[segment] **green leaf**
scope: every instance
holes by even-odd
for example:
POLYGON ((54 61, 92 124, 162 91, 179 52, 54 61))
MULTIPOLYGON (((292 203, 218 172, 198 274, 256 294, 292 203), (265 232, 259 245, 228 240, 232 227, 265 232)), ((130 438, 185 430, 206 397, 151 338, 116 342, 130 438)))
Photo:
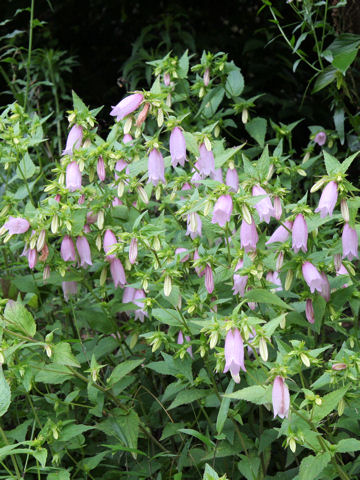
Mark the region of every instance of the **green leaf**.
POLYGON ((200 433, 193 429, 179 429, 178 431, 185 434, 193 436, 203 442, 207 447, 211 449, 214 448, 215 444, 208 438, 204 435, 200 433))
POLYGON ((67 442, 77 436, 89 430, 94 429, 94 427, 81 424, 73 424, 65 427, 60 431, 59 436, 59 441, 67 442))
POLYGON ((319 74, 316 80, 312 93, 316 93, 318 92, 327 86, 331 83, 336 79, 336 75, 337 69, 332 66, 329 66, 319 74))
POLYGON ((341 145, 343 145, 345 140, 344 119, 345 121, 344 109, 342 108, 336 108, 335 111, 333 118, 336 131, 339 136, 340 141, 341 145))
POLYGON ((89 110, 77 94, 72 90, 72 95, 74 110, 78 110, 76 111, 80 113, 82 112, 86 112, 89 110))
POLYGON ((53 359, 54 363, 61 365, 67 365, 69 366, 80 367, 79 363, 73 354, 72 354, 70 345, 66 342, 60 342, 60 343, 54 346, 53 353, 53 359))
POLYGON ((179 75, 179 78, 186 78, 189 68, 189 61, 188 50, 186 50, 179 60, 178 67, 179 67, 178 71, 179 75))
MULTIPOLYGON (((222 399, 220 407, 217 418, 216 425, 217 433, 219 434, 221 433, 226 420, 231 400, 230 398, 224 396, 222 399)), ((228 395, 232 393, 235 385, 235 383, 232 378, 229 383, 225 392, 225 395, 228 395)))
POLYGON ((359 451, 360 449, 360 441, 354 438, 350 438, 346 439, 340 440, 336 447, 336 451, 340 453, 346 453, 350 452, 359 451))
POLYGON ((260 178, 265 180, 266 177, 269 171, 270 163, 268 145, 266 145, 262 153, 260 158, 257 163, 256 167, 259 174, 260 178))
POLYGON ((331 456, 329 452, 325 452, 315 456, 311 455, 305 458, 301 461, 299 473, 298 480, 313 480, 317 479, 319 475, 326 466, 331 460, 331 456))
POLYGON ((250 457, 252 456, 247 457, 244 455, 240 455, 241 459, 241 460, 238 464, 238 468, 240 472, 246 479, 247 480, 254 480, 258 478, 258 474, 260 467, 260 458, 258 457, 250 457))
POLYGON ((279 306, 288 310, 293 310, 293 308, 288 305, 275 294, 268 291, 264 289, 253 289, 245 293, 245 297, 248 301, 260 303, 270 304, 279 306))
POLYGON ((218 86, 210 91, 204 98, 202 104, 198 113, 202 112, 205 116, 205 117, 209 118, 214 116, 216 112, 218 107, 222 101, 224 96, 225 91, 222 86, 218 86))
POLYGON ((182 327, 183 325, 180 314, 177 311, 172 309, 154 308, 151 313, 159 322, 168 325, 178 327, 182 327))
POLYGON ((266 119, 260 117, 256 117, 245 124, 245 128, 249 135, 263 148, 264 146, 265 138, 267 127, 267 123, 266 119))
POLYGON ((9 385, 4 376, 2 366, 0 366, 0 417, 4 415, 7 411, 10 405, 11 401, 11 393, 9 385))
POLYGON ((169 407, 169 410, 177 407, 181 405, 184 405, 189 404, 198 399, 206 397, 209 393, 209 391, 208 390, 196 389, 187 389, 178 393, 176 397, 169 407))
POLYGON ((335 56, 332 62, 332 64, 336 69, 340 70, 342 74, 345 74, 350 65, 352 64, 355 59, 357 55, 357 50, 354 50, 350 52, 345 52, 339 55, 335 56))
POLYGON ((45 467, 47 458, 47 452, 46 448, 38 448, 32 452, 32 454, 40 463, 43 468, 45 467))
POLYGON ((242 147, 243 146, 237 146, 225 150, 224 152, 219 155, 215 155, 215 168, 219 168, 226 162, 236 154, 242 147))
POLYGON ((85 458, 81 461, 81 467, 86 471, 84 472, 88 472, 96 468, 103 459, 108 452, 104 451, 94 456, 85 458))
POLYGON ((4 314, 5 319, 9 322, 7 326, 10 330, 14 330, 19 331, 24 334, 31 337, 35 336, 36 330, 36 325, 33 317, 21 303, 17 302, 8 302, 5 309, 4 314))
POLYGON ((359 155, 360 152, 359 151, 346 158, 342 164, 340 166, 340 172, 345 173, 347 173, 346 172, 355 158, 359 155))
POLYGON ((30 178, 35 174, 36 168, 29 154, 26 152, 24 156, 21 161, 20 161, 16 171, 17 176, 21 179, 26 180, 30 178))
POLYGON ((113 385, 120 380, 137 367, 144 361, 143 357, 142 359, 133 360, 129 360, 121 363, 121 364, 116 366, 108 379, 108 381, 109 385, 113 385))
POLYGON ((314 423, 318 423, 329 414, 336 408, 339 402, 345 395, 350 385, 334 391, 322 397, 322 404, 319 406, 315 406, 313 414, 313 419, 314 423))
POLYGON ((71 224, 72 222, 72 233, 74 236, 78 236, 82 234, 83 234, 83 229, 86 222, 86 216, 87 212, 86 209, 77 209, 72 211, 71 224))
POLYGON ((219 478, 218 474, 216 472, 209 464, 205 464, 205 469, 204 473, 203 480, 218 480, 219 478))
POLYGON ((233 97, 239 96, 243 92, 244 86, 244 78, 240 71, 240 69, 235 69, 237 70, 232 70, 228 75, 225 86, 226 91, 233 97))
POLYGON ((333 175, 339 172, 341 168, 341 165, 336 158, 329 154, 327 151, 323 150, 325 165, 327 173, 329 176, 333 175))
POLYGON ((67 470, 63 470, 64 469, 60 470, 55 470, 57 471, 49 474, 48 473, 47 480, 71 480, 70 478, 70 474, 67 470))
POLYGON ((49 367, 43 364, 44 365, 39 365, 40 370, 38 372, 35 377, 35 381, 47 384, 52 384, 54 385, 59 384, 63 384, 67 380, 72 378, 72 374, 70 372, 66 372, 66 367, 59 365, 55 364, 51 364, 51 367, 49 367))
POLYGON ((170 375, 174 376, 178 378, 185 377, 191 384, 193 381, 192 371, 191 367, 192 363, 190 357, 184 357, 183 359, 177 358, 176 359, 165 353, 161 353, 165 361, 153 362, 146 365, 146 368, 149 368, 163 375, 170 375))
POLYGON ((268 385, 266 386, 256 385, 252 385, 254 386, 246 387, 233 393, 224 395, 224 396, 228 397, 232 399, 245 400, 258 405, 262 405, 267 403, 271 403, 272 399, 271 395, 272 393, 272 386, 268 385))

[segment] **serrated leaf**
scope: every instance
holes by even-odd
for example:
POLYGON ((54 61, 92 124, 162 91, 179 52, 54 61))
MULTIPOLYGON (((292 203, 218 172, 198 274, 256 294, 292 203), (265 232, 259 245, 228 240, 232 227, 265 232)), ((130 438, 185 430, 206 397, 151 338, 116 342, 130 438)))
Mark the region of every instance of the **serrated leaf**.
POLYGON ((179 429, 178 431, 185 434, 193 436, 201 441, 207 446, 211 449, 212 448, 214 448, 215 444, 208 438, 204 435, 200 433, 193 429, 179 429))
POLYGON ((262 303, 276 305, 280 307, 284 308, 288 310, 293 310, 293 308, 287 304, 275 294, 268 291, 264 289, 254 289, 247 291, 244 298, 249 301, 258 303, 262 303))
POLYGON ((346 439, 340 440, 336 447, 336 451, 340 453, 346 453, 350 452, 359 451, 360 449, 360 441, 354 438, 350 438, 346 439))
POLYGON ((264 146, 265 139, 267 127, 267 123, 266 119, 260 117, 256 117, 245 124, 245 128, 249 135, 263 148, 264 146))
POLYGON ((120 380, 137 367, 144 361, 144 358, 140 359, 134 360, 130 360, 123 362, 115 367, 110 376, 108 380, 108 385, 112 385, 119 381, 120 380))
POLYGON ((81 424, 71 424, 73 425, 68 425, 63 428, 59 433, 59 441, 67 442, 73 438, 85 432, 94 428, 94 427, 81 424))
MULTIPOLYGON (((216 429, 218 434, 220 434, 221 433, 226 420, 231 400, 230 398, 224 396, 222 399, 216 422, 216 429)), ((232 378, 229 383, 225 392, 225 395, 228 395, 232 393, 235 385, 235 383, 232 378)))
POLYGON ((189 68, 189 61, 188 50, 186 50, 179 60, 178 67, 179 65, 179 78, 186 78, 189 68))
POLYGON ((205 464, 205 469, 204 473, 203 480, 218 480, 219 478, 218 474, 216 472, 209 464, 205 464))
POLYGON ((17 168, 16 173, 19 178, 23 180, 26 180, 32 177, 36 171, 36 167, 31 158, 29 154, 26 152, 24 156, 19 163, 17 168))
POLYGON ((342 173, 346 173, 346 172, 355 158, 359 155, 360 152, 359 151, 348 157, 342 162, 340 166, 340 170, 342 173))
POLYGON ((33 337, 36 332, 36 325, 33 316, 21 303, 12 301, 7 303, 4 313, 4 316, 8 323, 7 325, 10 330, 20 331, 22 333, 28 336, 33 337))
POLYGON ((328 175, 330 176, 334 174, 339 172, 341 168, 341 165, 339 161, 325 150, 323 150, 324 159, 325 163, 326 170, 328 175))
POLYGON ((59 342, 61 343, 55 345, 53 349, 53 362, 60 365, 65 365, 77 367, 81 367, 79 363, 73 354, 72 354, 70 345, 66 342, 59 342))
POLYGON ((167 325, 178 327, 182 327, 183 325, 180 314, 175 310, 171 309, 166 309, 154 308, 156 309, 152 309, 152 316, 153 316, 160 322, 167 325))
POLYGON ((81 112, 89 111, 88 110, 86 106, 77 94, 72 89, 72 95, 74 110, 76 110, 80 113, 81 112))
POLYGON ((267 403, 271 403, 272 399, 272 387, 268 385, 267 386, 253 385, 254 386, 246 387, 230 394, 226 394, 227 397, 233 399, 249 401, 250 402, 258 405, 262 405, 267 403))
POLYGON ((347 386, 340 389, 334 391, 322 397, 322 404, 314 407, 313 418, 314 423, 318 423, 329 414, 336 408, 339 402, 344 396, 348 390, 349 386, 347 386))
POLYGON ((181 405, 184 405, 189 404, 198 399, 203 398, 209 394, 210 393, 206 390, 196 389, 187 389, 177 394, 176 398, 173 401, 169 407, 169 410, 177 407, 181 405))
POLYGON ((11 394, 10 387, 4 376, 2 366, 0 366, 0 417, 4 415, 7 411, 10 405, 11 401, 11 394))
POLYGON ((244 78, 240 71, 240 69, 236 69, 231 71, 228 75, 225 86, 226 91, 233 97, 238 96, 243 92, 244 86, 244 78))
POLYGON ((325 452, 315 456, 311 455, 305 458, 301 461, 299 473, 298 480, 313 480, 317 479, 319 475, 330 461, 331 460, 331 456, 329 452, 325 452))

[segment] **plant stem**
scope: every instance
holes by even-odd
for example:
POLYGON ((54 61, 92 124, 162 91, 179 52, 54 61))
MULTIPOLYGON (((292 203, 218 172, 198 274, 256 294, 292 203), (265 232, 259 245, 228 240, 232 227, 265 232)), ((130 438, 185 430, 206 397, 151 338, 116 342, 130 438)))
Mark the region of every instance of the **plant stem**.
POLYGON ((24 110, 28 109, 27 108, 27 104, 29 91, 30 81, 30 69, 32 50, 33 29, 34 9, 35 0, 31 0, 30 19, 29 33, 28 54, 26 69, 26 87, 24 101, 24 110))

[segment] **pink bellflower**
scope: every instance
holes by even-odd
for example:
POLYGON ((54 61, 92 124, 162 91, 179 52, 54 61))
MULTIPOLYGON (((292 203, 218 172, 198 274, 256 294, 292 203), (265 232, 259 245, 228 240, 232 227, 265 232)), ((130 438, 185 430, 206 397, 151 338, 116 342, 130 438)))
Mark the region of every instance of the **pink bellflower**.
POLYGON ((20 217, 14 217, 10 216, 8 221, 3 225, 3 230, 8 231, 8 234, 21 234, 27 232, 27 231, 30 227, 30 223, 25 219, 20 217))
POLYGON ((336 204, 338 196, 338 187, 336 182, 330 181, 326 186, 323 191, 320 198, 318 207, 315 209, 315 213, 320 213, 320 218, 325 218, 327 215, 332 216, 334 208, 336 204))
POLYGON ((306 261, 302 266, 302 271, 305 282, 307 283, 310 289, 311 293, 314 293, 316 289, 321 295, 324 287, 324 280, 320 273, 312 263, 306 261))
POLYGON ((274 380, 272 391, 272 402, 274 413, 274 419, 278 415, 281 419, 288 417, 290 405, 290 397, 288 388, 283 377, 277 375, 274 380))
POLYGON ((327 137, 325 132, 321 131, 317 133, 314 139, 314 142, 320 146, 322 146, 326 143, 327 137))
MULTIPOLYGON (((197 274, 200 278, 205 275, 205 269, 201 270, 201 268, 197 266, 196 265, 195 270, 197 274)), ((193 261, 195 262, 200 259, 200 257, 197 249, 195 249, 193 257, 193 261)))
POLYGON ((76 247, 79 254, 80 260, 80 266, 83 267, 86 265, 92 265, 91 254, 91 252, 89 244, 85 236, 78 236, 76 242, 76 247))
POLYGON ((358 258, 358 236, 356 230, 351 227, 348 223, 345 223, 342 235, 342 247, 343 253, 342 258, 347 258, 351 261, 354 258, 358 258))
POLYGON ((295 219, 293 224, 292 231, 292 247, 295 253, 298 253, 300 249, 305 253, 307 249, 308 229, 306 221, 302 214, 298 214, 295 219))
POLYGON ((257 232, 255 223, 253 217, 251 217, 252 222, 250 225, 243 219, 241 224, 240 231, 240 236, 241 246, 247 253, 256 250, 256 246, 259 239, 257 232))
POLYGON ((105 167, 104 161, 102 156, 100 156, 97 163, 97 174, 100 181, 104 181, 106 176, 105 167))
MULTIPOLYGON (((182 331, 180 330, 178 334, 177 343, 177 344, 181 345, 184 344, 184 337, 182 331)), ((186 350, 189 355, 193 358, 192 348, 191 345, 186 350)), ((191 341, 190 336, 186 335, 185 334, 185 338, 186 342, 190 342, 191 341)))
POLYGON ((212 221, 213 224, 218 223, 219 226, 224 227, 226 223, 230 221, 231 213, 232 213, 233 205, 232 199, 230 195, 221 195, 218 199, 214 207, 212 221))
POLYGON ((170 137, 169 143, 170 147, 171 163, 175 168, 179 163, 183 168, 186 160, 186 144, 184 136, 182 131, 180 127, 175 127, 172 131, 170 137))
POLYGON ((83 128, 75 123, 71 129, 68 135, 66 143, 66 146, 62 153, 62 155, 73 155, 74 150, 78 149, 80 148, 83 137, 83 128))
POLYGON ((72 239, 70 236, 66 235, 63 239, 61 245, 61 256, 64 261, 76 261, 76 256, 75 247, 72 239))
POLYGON ((260 217, 260 221, 264 221, 269 224, 271 216, 274 216, 275 212, 274 213, 274 208, 269 197, 264 189, 258 185, 254 185, 252 189, 252 193, 253 197, 260 196, 267 196, 255 204, 255 207, 260 217))
POLYGON ((312 299, 308 299, 306 300, 306 304, 305 311, 306 317, 309 323, 314 324, 315 320, 315 317, 314 312, 312 299))
MULTIPOLYGON (((233 276, 233 280, 234 284, 233 287, 233 291, 234 295, 239 294, 243 297, 245 293, 245 290, 248 279, 248 275, 240 275, 235 273, 233 276)), ((235 268, 235 272, 242 269, 243 267, 243 260, 239 260, 235 268)))
POLYGON ((205 177, 215 173, 215 161, 213 153, 211 150, 209 151, 204 143, 202 143, 199 148, 200 155, 197 163, 197 167, 201 175, 205 177))
POLYGON ((283 243, 287 240, 289 236, 292 229, 292 225, 293 225, 291 221, 286 221, 285 220, 284 225, 280 225, 274 232, 269 239, 265 244, 268 245, 276 242, 283 243))
POLYGON ((231 191, 235 193, 238 191, 239 187, 239 178, 236 169, 232 168, 228 168, 226 175, 226 185, 229 186, 231 191))
POLYGON ((142 289, 138 289, 136 290, 135 291, 134 296, 132 300, 133 303, 139 307, 135 312, 135 320, 139 319, 142 323, 144 322, 144 318, 149 316, 144 308, 144 300, 146 297, 144 292, 142 289))
POLYGON ((213 272, 211 267, 208 263, 205 268, 205 286, 209 294, 210 294, 213 292, 214 288, 214 283, 213 272))
POLYGON ((225 367, 223 373, 227 373, 230 369, 231 376, 236 383, 240 383, 240 368, 246 373, 246 369, 244 363, 244 347, 242 338, 239 330, 236 327, 233 331, 230 329, 227 334, 225 340, 224 352, 225 356, 225 367))
MULTIPOLYGON (((115 234, 109 229, 105 231, 103 242, 103 246, 105 253, 107 253, 113 245, 117 243, 117 240, 115 234)), ((106 256, 106 260, 111 260, 115 258, 115 254, 111 254, 106 256)))
POLYGON ((125 272, 123 266, 121 262, 118 258, 112 258, 110 261, 110 270, 114 284, 115 287, 124 287, 126 283, 126 279, 125 272))
POLYGON ((120 101, 117 105, 112 107, 112 111, 110 113, 111 116, 116 116, 116 121, 122 120, 124 118, 128 115, 135 111, 140 105, 144 99, 143 95, 139 93, 135 93, 126 97, 120 101))
POLYGON ((164 170, 165 172, 164 160, 162 155, 157 149, 152 149, 149 155, 148 162, 148 183, 152 183, 155 186, 157 186, 159 182, 165 183, 164 170))
POLYGON ((199 214, 195 213, 193 214, 188 214, 187 217, 187 230, 186 235, 190 236, 192 240, 197 237, 201 237, 202 231, 202 223, 199 214))
POLYGON ((71 192, 81 189, 82 181, 82 177, 78 164, 74 161, 67 165, 66 170, 66 188, 71 192))

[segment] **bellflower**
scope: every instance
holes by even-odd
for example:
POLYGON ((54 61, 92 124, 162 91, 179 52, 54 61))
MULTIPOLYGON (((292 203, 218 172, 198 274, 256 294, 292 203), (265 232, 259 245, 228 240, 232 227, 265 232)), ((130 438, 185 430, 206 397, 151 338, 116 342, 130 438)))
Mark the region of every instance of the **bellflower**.
POLYGON ((100 156, 97 163, 97 174, 100 181, 104 181, 106 176, 105 167, 104 161, 102 156, 100 156))
POLYGON ((61 245, 61 256, 64 261, 74 261, 76 260, 76 256, 75 247, 73 241, 70 236, 66 235, 63 239, 61 245))
MULTIPOLYGON (((195 270, 197 274, 200 278, 205 275, 205 269, 203 270, 201 270, 201 268, 197 266, 196 268, 195 266, 195 270)), ((200 257, 197 249, 195 249, 193 257, 194 262, 195 262, 200 259, 200 257)))
POLYGON ((165 171, 164 160, 161 153, 157 149, 152 149, 149 155, 148 162, 148 183, 152 182, 154 186, 158 186, 159 181, 165 184, 164 169, 165 171))
POLYGON ((266 276, 266 280, 271 283, 275 285, 277 285, 277 287, 273 289, 270 290, 273 291, 280 291, 282 290, 282 286, 278 271, 273 271, 275 272, 268 272, 266 276))
POLYGON ((140 308, 136 310, 135 311, 135 320, 139 319, 142 324, 144 321, 144 317, 149 317, 145 309, 144 311, 144 301, 143 301, 146 297, 144 291, 141 289, 137 289, 134 294, 132 301, 135 304, 140 308))
POLYGON ((131 240, 129 250, 129 260, 131 264, 134 264, 136 260, 138 252, 138 241, 136 237, 133 237, 131 240))
POLYGON ((172 131, 170 137, 169 143, 170 147, 171 163, 175 168, 179 163, 183 168, 186 160, 186 144, 184 136, 182 131, 180 127, 175 127, 172 131))
POLYGON ((281 217, 282 213, 282 207, 280 198, 277 195, 274 199, 274 215, 275 219, 279 221, 281 217))
POLYGON ((298 253, 300 249, 304 252, 307 252, 307 248, 308 230, 306 220, 302 214, 298 214, 295 219, 293 224, 292 231, 292 247, 295 253, 298 253))
POLYGON ((62 155, 73 155, 73 151, 76 149, 80 148, 83 137, 83 129, 80 125, 75 124, 71 129, 68 135, 66 143, 66 146, 62 153, 62 155))
POLYGON ((63 283, 62 281, 62 286, 64 298, 66 302, 69 300, 69 295, 76 295, 78 290, 78 286, 77 282, 73 281, 64 281, 63 283))
POLYGON ((35 249, 29 249, 27 253, 28 263, 30 269, 33 269, 35 266, 37 262, 38 258, 37 250, 35 249))
POLYGON ((323 285, 324 281, 320 273, 316 268, 314 265, 307 261, 302 265, 302 271, 305 282, 307 283, 310 289, 310 290, 312 294, 316 290, 321 294, 323 287, 323 285))
POLYGON ((118 258, 112 258, 110 261, 110 270, 114 284, 115 287, 124 287, 126 283, 126 279, 125 272, 123 266, 121 262, 118 258))
POLYGON ((82 179, 82 177, 78 164, 74 161, 67 165, 66 170, 66 188, 71 192, 81 189, 82 179))
POLYGON ((317 133, 314 139, 314 142, 318 144, 319 146, 323 146, 326 142, 327 137, 325 132, 321 131, 322 132, 317 133))
POLYGON ((233 332, 230 328, 227 334, 225 340, 224 352, 225 356, 225 367, 223 373, 227 373, 230 369, 231 376, 236 383, 240 383, 240 367, 245 373, 246 369, 244 363, 244 347, 242 338, 239 331, 236 327, 233 332))
POLYGON ((328 303, 330 300, 330 285, 327 277, 325 273, 323 272, 321 272, 321 277, 323 281, 321 290, 320 294, 328 303))
POLYGON ((218 223, 219 226, 224 227, 226 223, 230 221, 231 213, 232 213, 233 205, 232 199, 230 195, 221 195, 218 199, 214 207, 212 221, 213 224, 218 223))
POLYGON ((260 217, 260 221, 264 221, 269 224, 270 218, 275 214, 273 206, 269 197, 264 189, 258 185, 254 185, 252 189, 252 194, 254 197, 258 196, 262 196, 266 195, 267 196, 254 205, 260 217))
POLYGON ((10 216, 8 221, 3 225, 3 231, 7 230, 9 234, 13 235, 14 234, 20 234, 24 233, 30 228, 30 224, 26 219, 19 217, 14 217, 10 216))
POLYGON ((287 220, 284 223, 285 226, 282 225, 277 228, 266 243, 264 244, 268 245, 277 242, 284 243, 288 238, 290 234, 289 230, 291 231, 293 224, 292 222, 287 220))
POLYGON ((223 176, 221 167, 217 169, 216 168, 214 172, 211 172, 210 176, 211 178, 212 179, 221 183, 223 183, 223 176))
POLYGON ((347 258, 351 261, 354 258, 358 258, 358 236, 356 230, 350 227, 349 223, 345 223, 342 235, 342 245, 343 253, 342 258, 347 258))
POLYGON ((121 198, 115 197, 114 198, 112 202, 112 206, 114 207, 123 205, 123 202, 119 199, 121 198))
POLYGON ((192 213, 187 215, 187 230, 186 235, 190 235, 190 236, 192 240, 198 236, 201 237, 202 231, 202 223, 199 215, 195 212, 192 213))
MULTIPOLYGON (((184 344, 184 337, 182 331, 180 330, 178 334, 177 343, 177 344, 181 345, 184 344)), ((186 350, 189 355, 193 358, 192 348, 191 345, 186 350)), ((189 342, 191 341, 190 336, 186 335, 185 334, 185 339, 188 343, 189 342)))
POLYGON ((175 256, 178 255, 180 259, 180 262, 183 263, 187 261, 190 257, 187 249, 182 247, 177 247, 175 251, 175 256), (185 255, 181 255, 185 253, 188 253, 185 255))
POLYGON ((239 187, 239 179, 238 174, 235 168, 228 168, 226 175, 226 185, 229 186, 231 191, 235 193, 238 191, 239 187))
MULTIPOLYGON (((336 276, 343 275, 349 275, 349 273, 343 264, 341 263, 340 267, 336 272, 336 276)), ((347 284, 343 284, 342 287, 345 288, 349 285, 347 284)))
POLYGON ((210 75, 209 68, 206 68, 205 72, 204 73, 203 78, 204 86, 208 86, 210 81, 210 75))
POLYGON ((115 167, 115 179, 116 181, 119 177, 116 173, 116 172, 120 172, 126 168, 127 169, 126 172, 127 176, 129 174, 129 170, 128 165, 126 161, 122 159, 121 159, 117 161, 115 167))
MULTIPOLYGON (((105 231, 103 242, 103 246, 105 253, 107 253, 113 245, 117 243, 117 240, 115 234, 109 229, 105 231)), ((111 254, 106 256, 107 261, 115 258, 115 254, 111 254)))
MULTIPOLYGON (((232 291, 233 290, 233 295, 240 294, 240 296, 244 296, 245 292, 246 285, 248 280, 248 276, 246 274, 245 276, 239 275, 235 273, 233 276, 233 281, 234 283, 232 291)), ((235 268, 235 272, 243 268, 243 260, 239 260, 235 268)))
POLYGON ((170 85, 171 77, 170 79, 170 74, 167 72, 165 72, 163 78, 163 79, 165 86, 169 86, 170 85))
POLYGON ((133 139, 131 135, 129 134, 125 134, 122 141, 123 141, 124 144, 131 142, 133 139))
POLYGON ((92 265, 91 254, 91 252, 89 244, 85 236, 78 236, 76 242, 76 247, 78 251, 80 259, 80 266, 83 267, 87 264, 88 265, 92 265))
POLYGON ((137 93, 128 96, 121 100, 117 105, 112 107, 112 111, 110 113, 111 116, 116 116, 116 121, 121 120, 133 112, 139 107, 142 102, 144 98, 142 94, 137 93))
POLYGON ((213 292, 214 288, 214 281, 212 269, 210 265, 208 263, 205 268, 205 286, 209 294, 210 293, 211 294, 213 292))
POLYGON ((314 313, 313 304, 311 299, 307 299, 306 302, 306 306, 305 311, 306 317, 309 323, 314 324, 315 320, 315 317, 314 313))
POLYGON ((327 216, 327 215, 332 216, 334 208, 336 204, 338 196, 338 187, 336 182, 330 181, 326 186, 323 191, 320 198, 318 207, 315 210, 316 213, 320 213, 320 217, 323 218, 327 216))
POLYGON ((212 151, 207 150, 206 146, 203 142, 199 148, 200 156, 198 160, 197 164, 200 174, 204 176, 209 176, 212 172, 214 175, 215 171, 215 161, 214 156, 212 151))
POLYGON ((241 246, 248 254, 248 252, 256 250, 256 245, 259 238, 257 232, 255 223, 253 217, 251 217, 252 222, 250 225, 244 220, 242 220, 240 231, 240 236, 241 246))
POLYGON ((288 388, 282 376, 276 376, 273 384, 272 395, 272 402, 274 413, 274 419, 278 415, 281 419, 288 417, 290 404, 290 397, 288 388))

